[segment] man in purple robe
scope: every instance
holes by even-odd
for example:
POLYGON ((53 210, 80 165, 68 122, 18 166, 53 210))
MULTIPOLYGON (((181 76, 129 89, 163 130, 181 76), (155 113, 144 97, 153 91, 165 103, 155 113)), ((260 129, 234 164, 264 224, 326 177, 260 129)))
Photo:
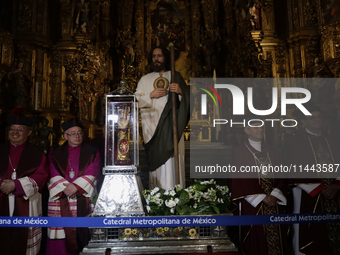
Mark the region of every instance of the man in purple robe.
MULTIPOLYGON (((232 196, 232 200, 237 203, 240 215, 254 215, 277 214, 282 210, 282 206, 286 205, 286 198, 284 194, 285 184, 283 180, 275 179, 273 173, 262 172, 262 166, 273 166, 278 165, 278 157, 275 149, 269 146, 263 141, 264 133, 263 122, 252 121, 250 126, 244 128, 247 138, 244 142, 233 149, 232 163, 239 171, 243 171, 246 167, 255 169, 256 167, 260 172, 246 173, 247 178, 231 178, 230 183, 230 188, 232 196)), ((254 225, 250 226, 242 226, 241 233, 240 247, 243 254, 260 255, 270 255, 275 254, 280 255, 284 255, 284 232, 280 225, 254 225)), ((251 119, 257 119, 256 117, 251 119)))
MULTIPOLYGON (((295 111, 294 114, 302 128, 287 147, 286 152, 286 157, 287 165, 291 164, 302 168, 302 169, 320 166, 333 166, 335 171, 336 164, 340 164, 340 148, 338 142, 332 137, 322 133, 325 124, 321 110, 315 104, 308 103, 303 106, 313 115, 307 117, 299 110, 295 111)), ((290 179, 289 183, 292 189, 293 199, 293 213, 319 213, 323 212, 328 213, 335 212, 339 212, 340 178, 327 178, 327 172, 318 178, 311 178, 314 172, 311 169, 310 173, 306 172, 306 178, 294 179, 290 179)), ((294 252, 295 255, 304 254, 340 254, 340 245, 339 241, 340 225, 338 222, 329 222, 325 224, 293 224, 294 236, 293 240, 294 252)))
MULTIPOLYGON (((8 118, 9 127, 8 132, 8 142, 0 146, 0 216, 5 217, 12 217, 24 216, 28 217, 35 216, 42 216, 42 212, 41 191, 46 182, 48 177, 48 173, 45 155, 35 146, 27 142, 34 120, 24 116, 24 109, 18 106, 8 118)), ((39 254, 42 234, 41 228, 36 227, 22 228, 0 228, 0 253, 4 255, 23 254, 29 254, 34 255, 39 254)))
MULTIPOLYGON (((83 144, 83 125, 78 121, 74 119, 61 125, 64 131, 65 143, 51 152, 49 157, 50 171, 50 178, 49 189, 50 195, 48 207, 48 216, 53 217, 84 217, 91 213, 91 199, 95 188, 96 182, 100 169, 100 156, 98 150, 87 144, 83 144)), ((90 237, 88 228, 61 228, 57 227, 48 229, 47 254, 51 255, 68 254, 79 254, 89 241, 90 237)))

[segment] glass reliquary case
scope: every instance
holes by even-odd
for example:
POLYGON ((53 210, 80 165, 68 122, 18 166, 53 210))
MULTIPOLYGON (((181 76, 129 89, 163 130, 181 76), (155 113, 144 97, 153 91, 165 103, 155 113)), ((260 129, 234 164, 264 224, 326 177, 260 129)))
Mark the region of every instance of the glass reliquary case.
POLYGON ((119 94, 117 95, 111 94, 106 95, 106 114, 105 137, 105 159, 103 171, 103 174, 125 174, 137 173, 139 166, 139 144, 138 121, 138 103, 135 96, 132 94, 119 94))

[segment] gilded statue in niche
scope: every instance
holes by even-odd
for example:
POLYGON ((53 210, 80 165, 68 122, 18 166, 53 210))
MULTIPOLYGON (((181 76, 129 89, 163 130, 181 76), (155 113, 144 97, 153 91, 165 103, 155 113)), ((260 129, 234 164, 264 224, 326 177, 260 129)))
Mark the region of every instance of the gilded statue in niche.
POLYGON ((40 122, 42 125, 43 126, 38 129, 38 141, 37 145, 43 150, 46 155, 49 153, 50 149, 50 142, 49 137, 50 135, 52 136, 52 140, 53 144, 55 142, 56 134, 53 128, 48 126, 49 121, 44 117, 43 117, 40 122))
POLYGON ((124 64, 128 66, 133 66, 133 65, 135 61, 135 49, 134 51, 135 42, 134 38, 132 39, 128 39, 123 42, 123 47, 124 53, 123 58, 124 60, 124 64))
POLYGON ((202 38, 202 43, 201 41, 200 45, 202 52, 202 54, 204 62, 203 61, 203 66, 208 66, 209 68, 212 64, 212 58, 215 57, 212 51, 213 51, 213 42, 210 37, 211 36, 205 35, 202 38))
POLYGON ((74 26, 73 30, 74 34, 85 34, 89 32, 89 28, 90 24, 96 17, 98 13, 98 5, 96 0, 80 0, 76 5, 74 15, 74 26))
POLYGON ((336 22, 340 20, 340 0, 327 0, 323 1, 320 1, 322 12, 322 25, 328 25, 336 22))
POLYGON ((134 67, 136 56, 136 41, 135 36, 133 36, 131 32, 124 33, 124 32, 117 29, 115 43, 114 41, 114 45, 115 53, 114 54, 116 59, 118 59, 119 65, 125 68, 130 67, 134 67))
MULTIPOLYGON (((309 79, 307 86, 311 94, 311 101, 316 104, 328 104, 330 103, 335 91, 335 84, 333 79, 309 79)), ((335 76, 326 64, 321 62, 319 58, 315 58, 314 62, 314 66, 310 69, 309 69, 307 73, 307 77, 314 78, 332 78, 335 76)))
POLYGON ((334 75, 325 63, 321 63, 319 58, 318 57, 314 59, 314 65, 307 73, 307 77, 318 78, 330 78, 334 77, 334 75))
POLYGON ((70 98, 71 96, 69 107, 70 113, 76 116, 79 112, 79 101, 78 97, 74 94, 71 94, 70 98))
POLYGON ((74 25, 74 34, 82 34, 86 33, 86 27, 89 21, 89 6, 88 8, 89 3, 84 0, 79 0, 81 1, 76 4, 75 13, 75 17, 74 15, 75 20, 74 25))
POLYGON ((162 0, 157 3, 157 8, 152 11, 151 17, 152 35, 151 37, 152 41, 151 45, 153 47, 162 45, 166 47, 172 42, 176 50, 182 51, 186 51, 185 28, 185 15, 184 10, 179 8, 178 3, 174 0, 162 0))
POLYGON ((260 22, 260 3, 252 2, 249 7, 250 20, 252 27, 253 30, 259 30, 261 29, 260 22))

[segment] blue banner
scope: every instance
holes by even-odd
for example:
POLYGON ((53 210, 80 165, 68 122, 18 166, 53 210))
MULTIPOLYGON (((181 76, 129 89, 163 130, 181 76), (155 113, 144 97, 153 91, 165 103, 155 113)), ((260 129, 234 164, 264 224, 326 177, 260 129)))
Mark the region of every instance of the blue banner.
POLYGON ((340 213, 324 213, 320 214, 292 214, 270 215, 258 215, 236 216, 226 216, 222 215, 208 216, 184 216, 130 217, 46 217, 0 217, 0 227, 78 227, 101 228, 134 228, 157 227, 200 226, 227 226, 250 225, 288 224, 301 223, 320 223, 332 221, 340 221, 340 213))

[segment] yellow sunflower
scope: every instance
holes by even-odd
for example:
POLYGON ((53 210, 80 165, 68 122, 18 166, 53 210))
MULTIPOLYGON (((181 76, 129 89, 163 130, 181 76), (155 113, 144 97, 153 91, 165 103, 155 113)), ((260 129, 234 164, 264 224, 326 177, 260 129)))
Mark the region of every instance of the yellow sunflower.
POLYGON ((157 233, 158 235, 162 235, 164 233, 164 229, 161 227, 159 228, 157 228, 157 233))
POLYGON ((164 231, 168 231, 169 229, 169 227, 164 227, 164 231))
POLYGON ((180 231, 183 230, 183 227, 178 227, 179 232, 180 231))
POLYGON ((126 228, 124 232, 126 236, 127 235, 131 235, 131 231, 132 233, 131 228, 126 228))
POLYGON ((133 235, 136 235, 137 233, 137 229, 133 229, 132 232, 133 235))
POLYGON ((195 229, 190 229, 189 232, 190 236, 195 236, 197 232, 196 231, 195 229))

